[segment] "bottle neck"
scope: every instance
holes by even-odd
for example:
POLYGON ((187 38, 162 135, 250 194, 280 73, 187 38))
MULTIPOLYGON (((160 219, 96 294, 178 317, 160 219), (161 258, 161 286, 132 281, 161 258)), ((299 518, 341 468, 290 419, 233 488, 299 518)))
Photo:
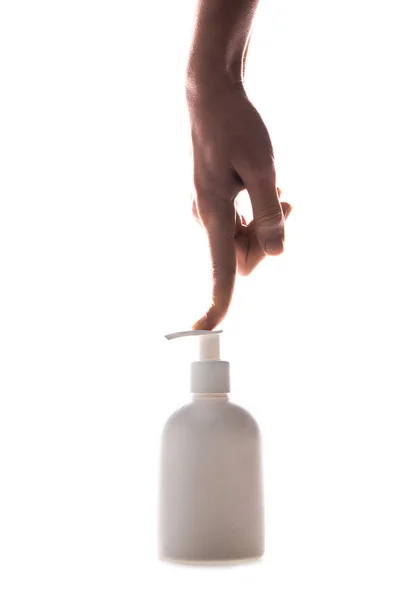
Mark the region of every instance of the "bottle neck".
POLYGON ((229 393, 230 389, 230 367, 229 362, 220 360, 208 359, 200 361, 196 361, 191 364, 191 392, 194 394, 206 394, 216 396, 229 393))
POLYGON ((192 401, 195 402, 213 401, 222 402, 229 402, 229 395, 226 393, 193 393, 192 396, 192 401))

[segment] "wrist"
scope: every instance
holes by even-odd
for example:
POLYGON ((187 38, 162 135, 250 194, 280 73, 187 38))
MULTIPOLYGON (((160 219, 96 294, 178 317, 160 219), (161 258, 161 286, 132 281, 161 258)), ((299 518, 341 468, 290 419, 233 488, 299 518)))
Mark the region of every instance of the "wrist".
POLYGON ((243 80, 244 74, 244 60, 246 48, 243 44, 236 45, 230 44, 222 44, 214 45, 209 43, 209 40, 200 40, 191 49, 187 65, 187 76, 191 78, 195 78, 205 73, 220 78, 226 78, 232 81, 239 81, 243 80))
POLYGON ((190 59, 187 66, 185 83, 186 95, 189 105, 193 100, 211 98, 217 95, 232 93, 235 90, 243 90, 243 73, 241 60, 234 63, 219 64, 215 60, 213 64, 209 61, 199 60, 198 57, 195 59, 190 59))

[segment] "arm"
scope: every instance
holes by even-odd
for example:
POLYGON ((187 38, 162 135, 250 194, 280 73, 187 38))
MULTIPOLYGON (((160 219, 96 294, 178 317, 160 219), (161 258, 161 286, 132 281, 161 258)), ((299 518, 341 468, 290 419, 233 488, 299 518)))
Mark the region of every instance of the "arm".
POLYGON ((223 79, 234 82, 241 81, 244 75, 245 59, 252 25, 258 3, 258 0, 199 0, 194 32, 188 67, 188 82, 196 84, 196 81, 207 85, 211 78, 215 81, 223 79))
POLYGON ((266 254, 277 255, 284 250, 284 221, 291 207, 280 202, 277 188, 272 144, 267 130, 260 116, 247 97, 243 85, 245 62, 250 35, 258 0, 199 0, 192 45, 189 57, 186 83, 187 99, 191 122, 194 166, 195 214, 207 232, 211 255, 213 274, 213 303, 207 312, 193 327, 200 329, 212 329, 224 318, 231 302, 237 269, 243 275, 248 275, 266 254), (235 198, 242 189, 248 189, 253 209, 253 220, 247 225, 235 208, 235 198))

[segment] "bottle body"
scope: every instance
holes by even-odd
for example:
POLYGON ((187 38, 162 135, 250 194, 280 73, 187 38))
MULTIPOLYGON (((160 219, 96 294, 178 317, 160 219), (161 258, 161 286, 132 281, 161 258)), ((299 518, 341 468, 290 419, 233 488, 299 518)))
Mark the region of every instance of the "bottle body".
POLYGON ((161 558, 183 562, 216 562, 249 560, 261 557, 264 552, 264 517, 260 431, 253 417, 245 410, 229 401, 227 394, 200 394, 194 396, 193 401, 172 415, 164 428, 162 442, 159 520, 159 549, 161 558))

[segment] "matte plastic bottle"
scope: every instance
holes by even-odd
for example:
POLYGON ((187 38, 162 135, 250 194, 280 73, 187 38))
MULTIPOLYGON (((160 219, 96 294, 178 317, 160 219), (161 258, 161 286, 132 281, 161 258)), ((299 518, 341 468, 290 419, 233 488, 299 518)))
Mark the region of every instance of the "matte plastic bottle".
POLYGON ((229 362, 220 360, 219 347, 219 332, 201 331, 191 331, 169 335, 167 339, 190 335, 200 336, 200 360, 192 363, 191 374, 192 401, 173 414, 165 425, 162 440, 161 471, 159 509, 159 548, 160 558, 180 562, 206 563, 246 561, 259 558, 264 554, 264 518, 260 431, 253 417, 244 409, 230 402, 229 362))

